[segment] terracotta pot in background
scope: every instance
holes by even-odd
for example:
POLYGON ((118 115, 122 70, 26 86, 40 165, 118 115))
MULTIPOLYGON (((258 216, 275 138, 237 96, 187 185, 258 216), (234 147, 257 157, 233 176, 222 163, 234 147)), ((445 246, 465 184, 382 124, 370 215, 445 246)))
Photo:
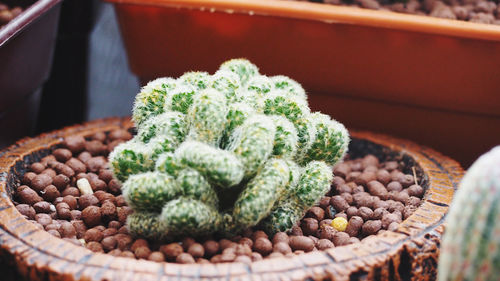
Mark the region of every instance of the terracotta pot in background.
POLYGON ((371 152, 380 158, 393 157, 405 162, 407 169, 415 168, 426 190, 421 206, 412 215, 402 222, 396 231, 387 231, 363 242, 334 248, 324 251, 316 251, 290 258, 269 259, 251 263, 199 264, 186 265, 139 260, 94 253, 89 250, 53 236, 30 223, 17 211, 10 199, 21 177, 32 163, 38 161, 60 143, 65 136, 76 135, 87 136, 120 128, 130 128, 133 124, 127 119, 114 118, 99 120, 22 140, 0 152, 0 256, 7 262, 10 269, 16 268, 22 276, 35 280, 171 280, 248 280, 252 279, 271 280, 378 280, 382 281, 429 280, 435 277, 439 242, 443 231, 442 221, 463 172, 458 163, 432 150, 407 141, 364 132, 351 132, 353 139, 349 148, 351 157, 360 157, 371 152))
POLYGON ((246 57, 259 66, 262 73, 270 75, 284 74, 300 82, 309 93, 311 108, 330 114, 349 127, 373 130, 407 138, 432 147, 455 158, 467 166, 481 154, 500 141, 500 30, 498 26, 322 4, 296 1, 242 0, 106 0, 114 3, 132 71, 139 76, 143 83, 160 76, 179 76, 186 71, 197 70, 215 71, 219 64, 230 58, 246 57))
POLYGON ((0 29, 0 133, 0 148, 21 137, 32 134, 35 128, 36 120, 40 102, 42 86, 49 76, 52 60, 61 0, 39 0, 28 7, 33 1, 3 1, 8 4, 25 5, 26 10, 6 25, 0 29))

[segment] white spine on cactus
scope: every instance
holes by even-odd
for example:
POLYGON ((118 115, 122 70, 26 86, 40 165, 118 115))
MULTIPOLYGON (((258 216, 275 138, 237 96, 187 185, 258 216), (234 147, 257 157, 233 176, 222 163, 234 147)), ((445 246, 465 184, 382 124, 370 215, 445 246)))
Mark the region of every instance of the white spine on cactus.
POLYGON ((309 115, 297 120, 295 124, 297 130, 298 136, 298 144, 297 151, 295 159, 298 163, 302 163, 306 154, 312 146, 316 139, 316 125, 313 119, 309 117, 310 115, 309 115))
POLYGON ((175 177, 177 176, 179 171, 185 167, 181 162, 180 159, 177 158, 174 153, 170 152, 167 152, 160 154, 157 158, 155 165, 155 170, 165 173, 166 173, 175 177))
POLYGON ((301 175, 298 183, 293 192, 298 201, 305 211, 306 210, 314 205, 330 188, 331 182, 333 177, 332 168, 322 161, 312 161, 305 166, 301 175))
POLYGON ((117 179, 123 182, 127 179, 129 175, 135 174, 152 170, 154 166, 153 151, 150 147, 146 146, 135 138, 127 142, 118 145, 109 155, 109 163, 114 174, 117 179))
MULTIPOLYGON (((295 162, 289 159, 286 159, 285 162, 286 163, 288 167, 290 172, 288 185, 286 187, 287 190, 294 190, 299 182, 303 169, 302 167, 301 167, 295 162)), ((291 192, 287 192, 285 193, 289 193, 291 192)))
POLYGON ((271 91, 273 88, 273 84, 271 80, 271 79, 266 76, 262 75, 256 75, 249 80, 246 86, 246 90, 249 92, 255 93, 259 98, 261 98, 271 91))
POLYGON ((194 169, 190 168, 186 168, 181 170, 177 173, 176 182, 182 188, 183 196, 193 198, 199 200, 212 207, 217 208, 218 206, 218 198, 216 192, 210 184, 201 173, 194 169))
POLYGON ((297 144, 298 140, 297 131, 293 124, 289 120, 282 116, 274 115, 269 116, 273 121, 276 127, 276 131, 274 139, 273 151, 273 155, 279 157, 286 159, 292 159, 295 155, 297 151, 297 144))
POLYGON ((277 76, 270 77, 274 88, 277 89, 283 90, 287 92, 291 95, 304 100, 306 101, 307 100, 307 96, 304 89, 303 88, 299 83, 292 79, 286 76, 279 75, 277 76))
POLYGON ((220 146, 222 148, 226 148, 228 144, 230 136, 237 127, 243 124, 246 119, 251 115, 255 114, 255 110, 250 106, 245 103, 240 102, 236 103, 228 104, 228 112, 226 118, 226 124, 222 142, 220 146))
POLYGON ((187 72, 185 73, 178 79, 181 83, 193 86, 197 89, 200 90, 208 88, 210 83, 211 77, 207 72, 194 71, 192 72, 187 72))
POLYGON ((277 200, 281 197, 289 180, 290 174, 289 168, 285 161, 278 159, 270 159, 266 164, 248 184, 239 196, 235 203, 233 213, 233 217, 235 224, 247 227, 257 225, 264 217, 268 216, 277 200))
POLYGON ((185 115, 179 112, 174 112, 170 111, 161 114, 150 118, 143 123, 139 126, 137 136, 142 142, 147 143, 153 138, 157 136, 167 136, 174 141, 178 143, 182 142, 187 132, 187 127, 185 119, 185 115))
POLYGON ((263 112, 267 115, 278 115, 283 116, 290 120, 294 124, 299 120, 304 117, 310 114, 310 110, 306 100, 291 95, 287 92, 283 90, 276 90, 263 97, 260 102, 263 107, 263 112))
POLYGON ((248 118, 241 126, 237 128, 231 136, 230 142, 228 150, 233 151, 234 153, 241 161, 245 170, 245 178, 248 178, 254 175, 257 171, 262 166, 272 153, 276 129, 272 119, 264 115, 257 114, 248 118))
POLYGON ((240 87, 241 84, 239 76, 233 72, 225 70, 219 70, 211 77, 210 87, 222 93, 226 98, 228 103, 237 102, 237 97, 236 92, 240 87))
POLYGON ((152 81, 142 88, 139 94, 136 96, 133 108, 132 120, 134 121, 136 125, 139 125, 151 117, 162 113, 165 111, 164 106, 166 100, 169 92, 176 88, 176 80, 171 78, 159 78, 152 81))
POLYGON ((308 162, 314 160, 325 161, 328 165, 333 165, 343 158, 348 149, 349 140, 349 134, 344 125, 332 119, 327 115, 317 112, 310 115, 312 121, 316 126, 316 138, 310 149, 308 151, 304 161, 308 162))
POLYGON ((184 114, 187 114, 189 108, 193 102, 193 97, 197 92, 195 87, 191 85, 185 84, 179 84, 176 88, 171 91, 170 92, 165 101, 164 107, 165 111, 175 111, 180 112, 184 114))
POLYGON ((250 79, 254 76, 259 74, 259 71, 257 66, 253 64, 249 61, 245 59, 232 59, 225 62, 220 66, 219 70, 227 70, 236 73, 240 78, 242 85, 246 85, 249 79, 250 79))
POLYGON ((446 222, 446 230, 443 236, 438 266, 438 281, 458 281, 473 280, 496 281, 500 278, 500 228, 499 224, 500 218, 500 146, 497 146, 474 162, 461 181, 451 204, 446 222))
POLYGON ((207 143, 216 146, 220 145, 219 144, 226 125, 226 120, 228 109, 226 99, 223 94, 213 89, 206 89, 195 95, 193 103, 189 109, 187 118, 190 129, 188 137, 189 139, 207 143))
POLYGON ((234 186, 240 183, 244 174, 244 167, 241 161, 232 153, 228 151, 216 148, 207 144, 195 141, 186 141, 175 151, 175 158, 179 159, 182 164, 190 167, 198 171, 207 178, 211 182, 219 187, 226 188, 234 186))
POLYGON ((263 113, 263 99, 260 95, 253 91, 249 91, 241 88, 236 91, 236 98, 239 102, 244 103, 253 108, 255 112, 262 113, 263 113))
POLYGON ((152 172, 149 172, 132 175, 124 182, 122 189, 124 197, 129 206, 136 210, 155 212, 160 212, 165 203, 181 195, 182 195, 182 190, 173 177, 167 174, 156 171, 152 172))

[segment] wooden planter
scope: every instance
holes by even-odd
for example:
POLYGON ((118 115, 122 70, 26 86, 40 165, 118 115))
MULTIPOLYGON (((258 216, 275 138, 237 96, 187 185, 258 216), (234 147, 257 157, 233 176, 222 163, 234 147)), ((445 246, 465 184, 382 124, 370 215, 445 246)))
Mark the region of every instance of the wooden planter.
POLYGON ((38 160, 49 153, 51 147, 60 143, 63 137, 76 134, 85 136, 122 127, 130 128, 132 124, 129 119, 110 118, 66 128, 32 138, 23 139, 0 153, 0 256, 11 270, 16 267, 21 275, 32 280, 227 280, 323 280, 429 280, 435 278, 440 239, 443 231, 442 223, 456 187, 463 174, 462 168, 454 161, 432 150, 410 142, 365 132, 351 132, 353 139, 350 148, 351 155, 358 156, 369 152, 381 157, 397 157, 406 163, 408 168, 415 167, 426 190, 423 203, 412 216, 403 221, 396 232, 387 231, 361 243, 338 247, 325 251, 317 251, 290 258, 264 260, 247 264, 237 263, 190 265, 145 261, 94 253, 82 247, 76 246, 39 229, 22 217, 10 200, 14 186, 19 184, 19 177, 26 171, 28 164, 38 160))

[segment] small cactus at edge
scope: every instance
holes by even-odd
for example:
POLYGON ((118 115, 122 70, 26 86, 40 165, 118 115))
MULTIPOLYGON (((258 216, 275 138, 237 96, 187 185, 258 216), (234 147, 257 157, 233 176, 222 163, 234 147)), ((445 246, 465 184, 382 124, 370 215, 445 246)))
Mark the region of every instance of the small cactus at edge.
POLYGON ((471 280, 498 281, 500 276, 500 151, 500 146, 497 146, 487 153, 481 156, 469 169, 463 178, 452 202, 446 221, 446 229, 442 241, 438 269, 438 281, 466 281, 471 280))
POLYGON ((223 63, 214 75, 204 72, 188 72, 178 78, 159 78, 147 84, 136 97, 132 117, 137 129, 137 135, 131 140, 116 147, 109 157, 111 167, 116 179, 123 182, 122 190, 125 200, 134 211, 126 221, 130 234, 160 241, 172 235, 206 235, 216 232, 223 234, 235 234, 249 227, 258 226, 272 234, 279 231, 287 231, 328 191, 333 177, 332 166, 343 159, 349 142, 348 132, 343 125, 321 113, 311 113, 305 91, 299 83, 285 76, 270 77, 260 74, 257 66, 244 59, 234 59, 223 63))

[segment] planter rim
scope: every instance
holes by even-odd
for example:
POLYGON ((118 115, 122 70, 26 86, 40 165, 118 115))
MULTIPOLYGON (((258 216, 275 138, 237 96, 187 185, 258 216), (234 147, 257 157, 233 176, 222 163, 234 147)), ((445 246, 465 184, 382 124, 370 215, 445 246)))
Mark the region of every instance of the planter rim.
POLYGON ((221 12, 251 14, 284 17, 316 21, 324 22, 329 24, 338 23, 377 27, 382 28, 459 37, 496 41, 500 41, 500 26, 491 24, 485 24, 437 18, 426 16, 412 15, 386 11, 376 11, 367 9, 332 5, 328 4, 294 1, 272 0, 176 0, 104 0, 111 3, 142 5, 147 5, 204 10, 221 12))
POLYGON ((190 265, 145 261, 94 253, 87 249, 54 237, 45 231, 39 229, 20 215, 10 199, 8 186, 12 169, 16 170, 25 157, 43 149, 47 149, 61 142, 66 135, 91 135, 97 132, 109 131, 114 129, 131 127, 132 123, 129 118, 108 118, 68 127, 32 138, 26 138, 5 149, 0 151, 0 252, 13 257, 17 266, 26 276, 52 276, 56 280, 150 280, 166 280, 170 278, 179 278, 183 280, 197 280, 202 279, 227 280, 228 276, 244 279, 249 279, 257 276, 263 279, 308 279, 321 280, 327 277, 333 279, 346 273, 353 274, 365 271, 387 259, 394 263, 391 256, 395 255, 410 243, 420 249, 424 246, 434 245, 436 237, 440 237, 443 230, 442 224, 455 190, 464 172, 457 162, 431 149, 423 147, 411 142, 373 133, 350 131, 352 137, 372 142, 386 147, 393 151, 403 153, 411 157, 420 166, 428 183, 428 187, 422 203, 415 213, 401 223, 397 231, 387 231, 363 242, 334 248, 329 250, 312 252, 286 259, 282 258, 258 261, 250 264, 237 263, 190 265))
POLYGON ((23 30, 34 21, 38 19, 42 15, 48 11, 53 7, 61 2, 63 0, 38 0, 13 19, 7 24, 0 29, 0 46, 6 44, 10 39, 23 30))

